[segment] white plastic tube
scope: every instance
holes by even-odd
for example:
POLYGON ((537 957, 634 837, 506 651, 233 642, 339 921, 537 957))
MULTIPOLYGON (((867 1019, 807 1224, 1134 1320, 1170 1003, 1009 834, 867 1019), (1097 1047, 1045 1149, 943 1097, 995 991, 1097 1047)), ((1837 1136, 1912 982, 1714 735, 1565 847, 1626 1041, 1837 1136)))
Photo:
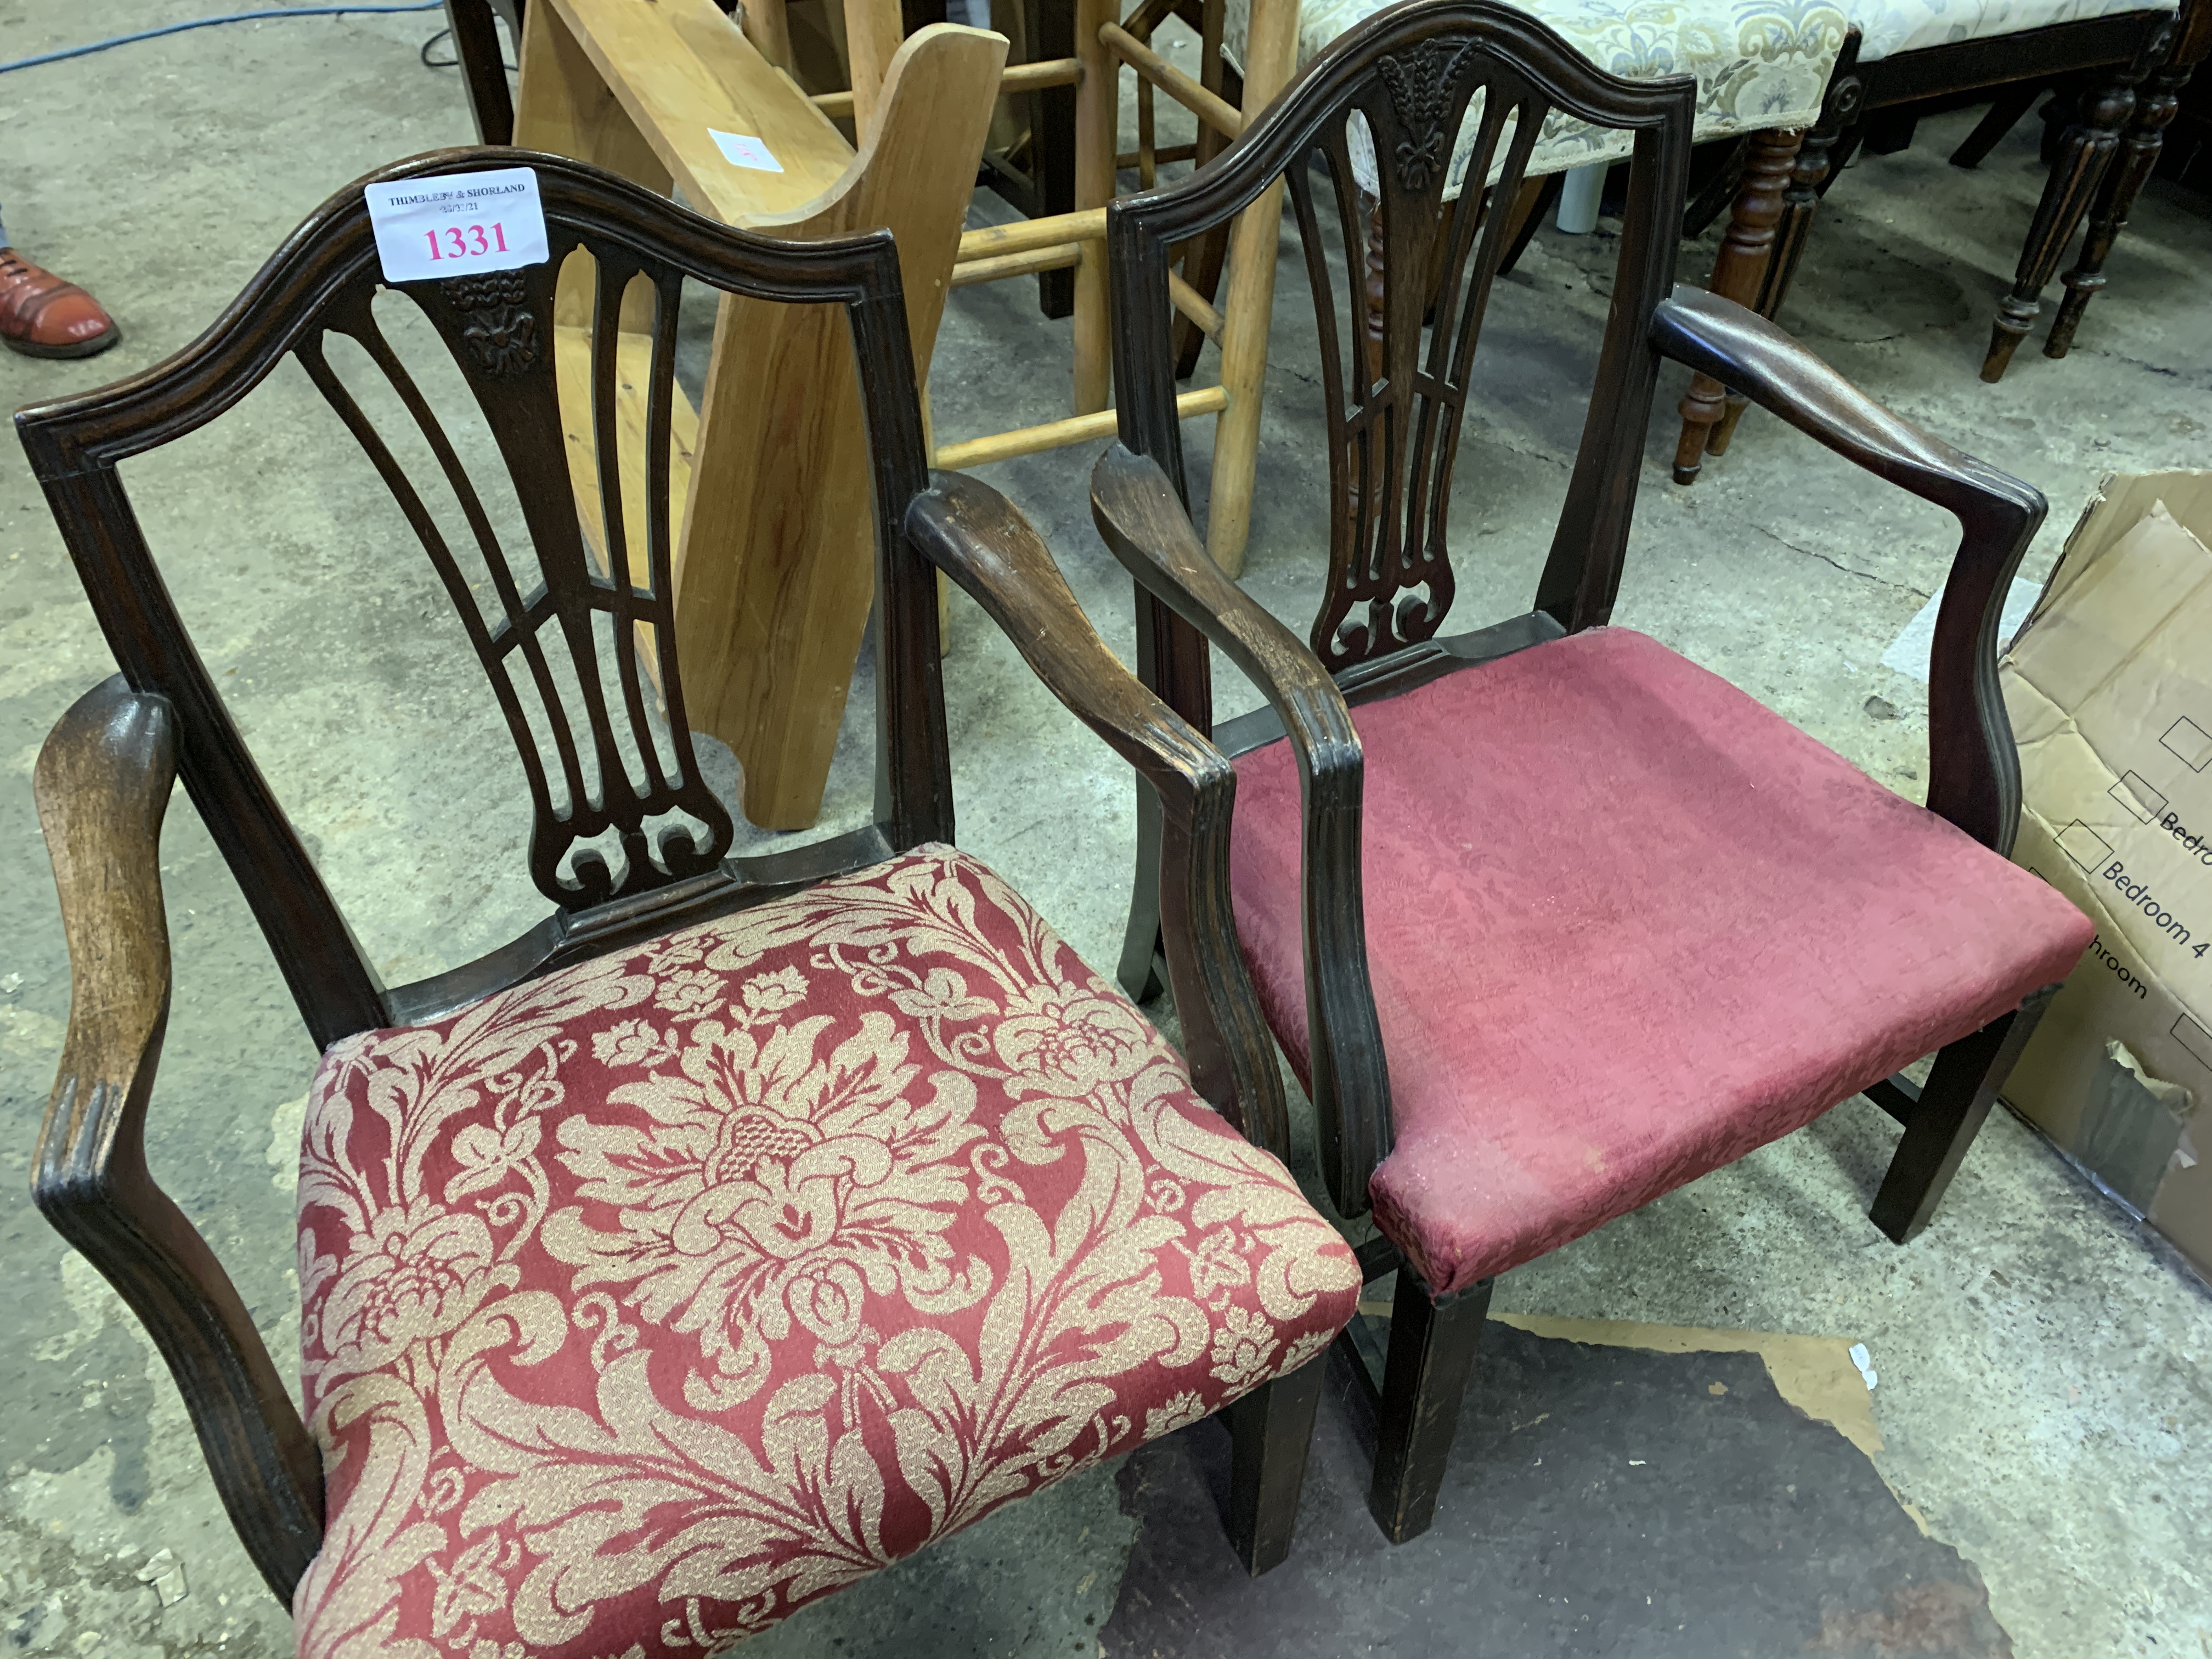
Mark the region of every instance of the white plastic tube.
POLYGON ((1556 214, 1557 229, 1567 234, 1588 234, 1596 228, 1600 203, 1607 163, 1594 162, 1571 170, 1565 174, 1556 214))

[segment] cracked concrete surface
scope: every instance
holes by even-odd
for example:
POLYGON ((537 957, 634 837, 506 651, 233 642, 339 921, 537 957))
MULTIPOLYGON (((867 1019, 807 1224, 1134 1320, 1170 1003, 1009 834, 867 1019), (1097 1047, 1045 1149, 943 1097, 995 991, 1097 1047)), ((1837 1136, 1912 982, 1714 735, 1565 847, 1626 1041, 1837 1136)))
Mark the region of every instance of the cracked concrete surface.
MULTIPOLYGON (((2025 1659, 2212 1653, 2202 1471, 2212 1462, 2212 1304, 2014 1120, 1992 1121, 1934 1227, 1904 1250, 1876 1236, 1863 1214, 1894 1130, 1863 1101, 1506 1279, 1501 1310, 1853 1335, 1874 1351, 1884 1477, 1985 1575, 1995 1613, 2025 1659)), ((533 921, 512 757, 421 559, 295 376, 280 375, 216 428, 128 470, 143 516, 207 659, 374 956, 404 977, 471 955, 533 921)), ((69 701, 110 671, 106 653, 22 461, 0 458, 0 756, 10 881, 0 884, 1 1245, 16 1340, 1 1357, 0 1626, 15 1648, 49 1654, 284 1654, 291 1626, 246 1562, 207 1482, 177 1394, 136 1323, 28 1206, 26 1164, 68 1012, 67 965, 27 789, 37 744, 69 701)), ((0 186, 9 228, 28 252, 94 288, 123 320, 124 345, 89 364, 0 360, 15 403, 90 386, 160 359, 204 327, 301 214, 374 164, 469 137, 458 82, 415 59, 435 16, 283 21, 203 31, 0 79, 0 118, 17 165, 0 186)), ((2041 178, 2024 131, 1972 174, 1943 165, 1972 112, 1926 122, 1915 150, 1856 165, 1828 197, 1786 322, 1862 386, 1915 421, 2043 488, 2054 508, 2024 573, 2039 578, 2099 476, 2113 468, 2205 465, 2212 413, 2212 232, 2201 200, 2153 186, 2067 362, 2024 351, 1997 388, 1973 374, 2041 178)), ((1667 483, 1678 374, 1662 379, 1618 618, 1685 650, 1907 795, 1925 788, 1927 690, 1878 659, 1942 579, 1954 539, 1947 520, 1755 413, 1693 490, 1667 483)), ((294 1346, 289 1180, 311 1048, 226 868, 181 797, 162 846, 178 993, 149 1135, 155 1170, 222 1256, 280 1358, 294 1346)), ((1131 842, 1129 780, 959 600, 948 681, 963 842, 1018 884, 1091 962, 1115 961, 1131 842)), ((1455 618, 1469 626, 1526 606, 1579 429, 1611 243, 1545 233, 1498 294, 1458 475, 1455 618)), ((752 1644, 761 1655, 1086 1652, 1114 1601, 1133 1534, 1100 1470, 813 1609, 752 1644)), ((1313 337, 1298 252, 1286 232, 1249 588, 1303 631, 1322 555, 1313 337)), ((1026 281, 954 295, 932 384, 938 433, 945 441, 1063 414, 1066 326, 1041 321, 1026 281)), ((1109 641, 1130 652, 1128 588, 1088 524, 1083 454, 1062 452, 986 470, 1037 522, 1109 641)), ((63 8, 0 0, 9 58, 195 14, 183 0, 63 8)), ((834 830, 866 809, 867 698, 855 696, 823 821, 834 830)), ((1685 280, 1710 268, 1711 242, 1683 250, 1685 280)), ((1224 666, 1222 713, 1254 701, 1224 666)), ((1308 1505, 1358 1504, 1359 1493, 1311 1486, 1308 1505)), ((1194 484, 1204 495, 1206 434, 1192 428, 1194 484)))

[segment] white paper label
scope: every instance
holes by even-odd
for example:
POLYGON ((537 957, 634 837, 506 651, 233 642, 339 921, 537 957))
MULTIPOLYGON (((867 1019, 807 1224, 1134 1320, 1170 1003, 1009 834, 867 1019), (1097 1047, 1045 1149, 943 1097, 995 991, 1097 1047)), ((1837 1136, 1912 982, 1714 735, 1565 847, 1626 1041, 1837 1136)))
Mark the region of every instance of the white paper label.
POLYGON ((762 140, 757 137, 728 133, 709 128, 709 135, 726 159, 733 165, 748 169, 781 173, 785 170, 762 140))
POLYGON ((1853 1344, 1849 1352, 1849 1358, 1858 1369, 1867 1389, 1871 1392, 1877 1387, 1878 1375, 1872 1366, 1870 1352, 1864 1343, 1853 1344))
POLYGON ((548 261, 549 247, 536 174, 532 168, 517 167, 371 185, 364 188, 386 282, 408 282, 511 270, 548 261))

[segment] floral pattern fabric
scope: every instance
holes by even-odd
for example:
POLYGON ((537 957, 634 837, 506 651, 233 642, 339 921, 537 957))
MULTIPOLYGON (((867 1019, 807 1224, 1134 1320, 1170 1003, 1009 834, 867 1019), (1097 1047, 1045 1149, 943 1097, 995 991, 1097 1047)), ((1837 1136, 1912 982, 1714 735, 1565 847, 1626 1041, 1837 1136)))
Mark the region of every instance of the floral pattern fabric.
POLYGON ((305 1402, 326 1465, 327 1534, 295 1597, 301 1654, 319 1659, 660 1656, 720 1648, 1041 1486, 1190 1422, 1320 1353, 1354 1311, 1360 1277, 1352 1253, 1282 1170, 1197 1097, 1175 1052, 985 866, 949 848, 936 848, 530 982, 429 1025, 362 1033, 326 1053, 309 1097, 299 1193, 305 1402))
MULTIPOLYGON (((1698 142, 1759 131, 1806 127, 1814 121, 1846 32, 1845 12, 1832 0, 1537 0, 1517 8, 1553 28, 1596 67, 1623 78, 1645 80, 1687 73, 1699 84, 1693 134, 1698 142)), ((1533 177, 1627 156, 1633 137, 1555 113, 1547 117, 1526 170, 1533 177)), ((1397 0, 1307 0, 1299 15, 1298 62, 1303 68, 1345 32, 1397 0)), ((1252 0, 1227 0, 1224 39, 1235 62, 1243 62, 1252 0)), ((1466 119, 1459 129, 1445 191, 1446 200, 1457 198, 1477 134, 1477 122, 1466 119)), ((1354 161, 1370 195, 1376 193, 1370 147, 1361 167, 1364 122, 1354 137, 1354 161)))

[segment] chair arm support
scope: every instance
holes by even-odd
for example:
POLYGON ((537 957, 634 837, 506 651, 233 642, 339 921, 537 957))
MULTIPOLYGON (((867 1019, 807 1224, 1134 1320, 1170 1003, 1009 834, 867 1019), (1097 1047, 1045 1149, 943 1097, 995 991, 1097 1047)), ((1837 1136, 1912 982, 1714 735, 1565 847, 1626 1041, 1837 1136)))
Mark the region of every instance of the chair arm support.
POLYGON ((132 692, 118 675, 84 696, 62 717, 42 749, 33 778, 38 811, 56 878, 71 965, 71 1005, 60 1069, 40 1133, 33 1182, 33 1200, 53 1225, 107 1278, 152 1335, 182 1392, 223 1502, 269 1585, 285 1602, 322 1540, 320 1457, 240 1298, 204 1241, 147 1170, 143 1121, 166 1027, 170 996, 169 949, 158 872, 160 830, 176 775, 174 717, 166 699, 132 692))
POLYGON ((1997 632, 2010 580, 2047 510, 2044 496, 2033 487, 1948 446, 1870 400, 1790 335, 1742 307, 1693 288, 1678 287, 1655 313, 1650 339, 1656 351, 1715 378, 1866 470, 1953 514, 1963 534, 1943 591, 1930 662, 1930 781, 1927 806, 1999 854, 2010 854, 2021 804, 2018 759, 1996 676, 1997 632))
POLYGON ((1311 1089, 1319 1121, 1322 1168, 1337 1206, 1346 1216, 1366 1212, 1368 1177, 1391 1150, 1392 1127, 1389 1074, 1369 974, 1364 934, 1361 848, 1363 754, 1345 697, 1318 659, 1279 622, 1234 583, 1207 555, 1172 483, 1157 463, 1116 443, 1095 465, 1091 486, 1092 514, 1102 537, 1139 584, 1222 650, 1261 689, 1281 719, 1299 765, 1302 795, 1302 903, 1311 1089))
POLYGON ((1213 745, 1143 686, 1100 639, 1042 539, 1018 509, 991 487, 958 473, 939 471, 908 507, 904 529, 913 546, 975 599, 1006 635, 1047 689, 1152 785, 1163 806, 1160 887, 1166 923, 1168 969, 1194 1084, 1252 1141, 1286 1159, 1290 1150, 1287 1108, 1267 1026, 1246 973, 1229 898, 1229 834, 1236 781, 1234 769, 1213 745))

